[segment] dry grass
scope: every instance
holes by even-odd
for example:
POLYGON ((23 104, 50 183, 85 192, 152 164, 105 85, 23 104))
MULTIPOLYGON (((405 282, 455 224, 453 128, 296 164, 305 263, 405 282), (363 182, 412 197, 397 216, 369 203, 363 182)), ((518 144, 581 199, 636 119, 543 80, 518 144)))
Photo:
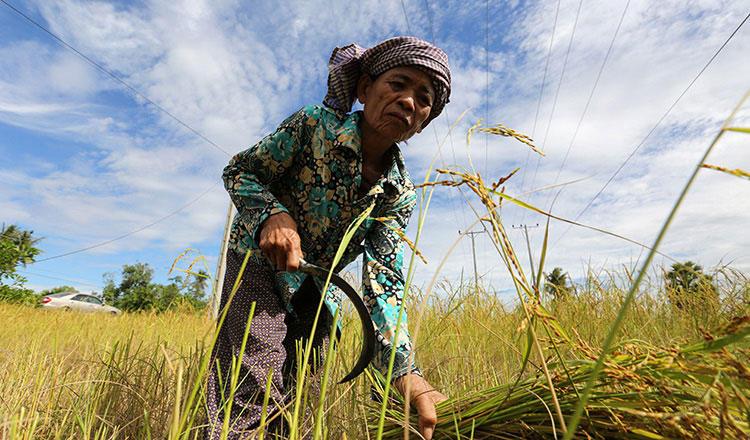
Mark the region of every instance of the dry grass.
POLYGON ((176 393, 176 369, 181 367, 189 379, 205 351, 205 338, 213 325, 204 315, 181 312, 130 314, 116 316, 55 312, 3 304, 0 308, 0 321, 6 324, 0 330, 0 430, 9 439, 54 438, 166 438, 176 393))
MULTIPOLYGON (((0 354, 0 439, 90 439, 195 438, 204 422, 202 392, 191 406, 185 404, 201 361, 207 350, 214 323, 203 315, 184 312, 157 314, 126 314, 117 317, 53 312, 2 304, 0 312, 0 354), (196 418, 177 436, 169 432, 175 416, 178 373, 182 370, 179 415, 196 410, 196 418)), ((439 293, 427 301, 418 352, 421 367, 433 383, 458 402, 470 402, 472 390, 485 396, 501 392, 520 377, 524 333, 517 330, 524 317, 518 306, 507 310, 498 298, 472 286, 461 286, 443 282, 439 293)), ((700 328, 750 307, 750 283, 742 273, 724 267, 722 276, 716 277, 722 300, 719 315, 700 320, 671 306, 657 290, 641 293, 636 299, 623 328, 620 343, 640 341, 638 347, 667 347, 701 337, 700 328)), ((616 286, 619 275, 606 276, 577 285, 577 295, 564 303, 548 303, 563 330, 577 328, 583 341, 596 348, 616 314, 624 292, 616 286)), ((365 438, 370 398, 370 383, 362 377, 347 386, 331 385, 325 403, 325 438, 365 438)), ((348 334, 339 353, 346 358, 333 364, 332 378, 341 377, 354 360, 356 334, 348 334)), ((532 359, 521 379, 530 392, 539 387, 538 361, 532 359)), ((581 358, 578 348, 561 346, 565 359, 581 358)), ((345 333, 356 333, 357 321, 346 321, 345 333)), ((422 299, 417 293, 408 306, 413 312, 422 299)), ((562 394, 561 405, 571 404, 562 394)), ((521 416, 518 422, 531 420, 521 416)))

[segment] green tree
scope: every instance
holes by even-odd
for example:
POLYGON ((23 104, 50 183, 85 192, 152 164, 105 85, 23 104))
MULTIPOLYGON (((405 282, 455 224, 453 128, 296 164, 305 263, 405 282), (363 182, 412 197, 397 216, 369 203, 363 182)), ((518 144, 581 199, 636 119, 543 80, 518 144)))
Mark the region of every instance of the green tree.
POLYGON ((138 263, 131 265, 124 265, 118 283, 113 273, 104 274, 104 282, 103 297, 108 303, 125 311, 150 310, 163 311, 180 306, 185 303, 195 309, 203 309, 206 305, 204 298, 208 274, 202 270, 197 273, 191 273, 187 283, 181 276, 170 278, 168 284, 164 285, 153 282, 153 269, 146 263, 138 263))
POLYGON ((42 238, 33 238, 33 231, 25 231, 14 225, 6 227, 4 223, 0 229, 0 301, 5 301, 24 304, 38 304, 38 298, 31 289, 26 289, 24 285, 27 279, 18 273, 19 266, 24 267, 28 264, 33 262, 36 256, 43 252, 35 246, 42 238))
POLYGON ((38 296, 42 297, 53 294, 58 293, 70 292, 74 292, 78 293, 79 292, 75 287, 69 286, 59 286, 44 290, 38 294, 40 295, 38 296))
POLYGON ((123 310, 129 311, 144 310, 150 310, 158 307, 158 290, 157 285, 152 282, 153 276, 153 269, 146 263, 138 262, 132 265, 124 265, 122 271, 119 284, 115 282, 115 278, 113 274, 109 273, 104 276, 105 285, 103 291, 103 298, 110 304, 123 310))
POLYGON ((163 311, 178 306, 182 301, 182 297, 181 290, 184 284, 184 282, 181 276, 177 276, 169 279, 171 283, 159 286, 159 310, 163 311))
POLYGON ((164 286, 159 286, 160 290, 159 300, 160 304, 160 310, 165 310, 170 308, 181 307, 186 305, 196 310, 204 309, 208 303, 205 299, 206 289, 208 283, 209 277, 206 271, 202 269, 197 272, 189 272, 184 280, 180 275, 169 279, 171 283, 164 286))
POLYGON ((206 296, 206 290, 208 286, 210 278, 209 274, 204 269, 200 269, 197 273, 191 273, 192 277, 188 277, 184 295, 185 299, 196 309, 202 309, 207 305, 206 296))
POLYGON ((561 301, 566 299, 570 295, 572 288, 568 285, 568 281, 569 276, 567 272, 563 272, 563 269, 559 267, 555 267, 552 272, 545 276, 545 284, 544 288, 547 294, 551 295, 556 300, 561 301))
POLYGON ((665 274, 667 296, 672 303, 680 310, 718 304, 718 294, 717 289, 713 283, 712 276, 704 273, 702 267, 690 261, 684 263, 676 263, 672 265, 670 270, 665 274))

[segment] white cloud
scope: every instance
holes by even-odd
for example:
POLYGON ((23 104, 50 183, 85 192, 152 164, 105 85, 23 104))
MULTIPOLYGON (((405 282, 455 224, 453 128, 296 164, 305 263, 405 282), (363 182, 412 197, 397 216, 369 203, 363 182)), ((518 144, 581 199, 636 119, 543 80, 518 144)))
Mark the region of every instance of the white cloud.
MULTIPOLYGON (((548 157, 541 160, 537 171, 534 155, 526 169, 525 185, 518 187, 522 172, 507 183, 512 194, 537 187, 588 176, 594 176, 563 191, 555 206, 555 213, 573 219, 623 162, 739 22, 738 3, 729 3, 695 12, 694 7, 674 4, 653 6, 633 2, 560 178, 555 179, 624 4, 587 7, 582 12, 545 149, 548 157)), ((747 71, 748 61, 738 55, 748 44, 748 38, 737 36, 594 204, 581 221, 651 245, 679 191, 747 83, 736 71, 747 71)), ((663 247, 679 257, 698 259, 710 265, 731 257, 736 264, 748 266, 747 255, 728 241, 742 235, 747 210, 740 201, 749 200, 742 180, 730 179, 722 185, 717 182, 694 186, 680 212, 663 247), (724 243, 713 244, 718 236, 724 236, 724 243), (696 237, 688 242, 683 237, 696 237)), ((532 11, 509 32, 507 39, 519 43, 527 52, 498 75, 490 74, 491 105, 490 114, 511 127, 530 134, 550 35, 539 30, 550 28, 554 11, 532 11)), ((617 266, 621 260, 645 255, 638 248, 597 233, 581 231, 574 227, 551 250, 547 267, 561 265, 579 277, 589 257, 617 266)), ((563 5, 545 92, 537 133, 537 146, 542 144, 570 34, 576 5, 563 5)), ((476 135, 471 148, 475 163, 480 162, 486 180, 504 175, 513 167, 524 164, 525 154, 491 138, 486 162, 484 140, 476 135)), ((459 72, 454 94, 464 97, 463 107, 457 110, 455 101, 448 107, 453 115, 472 105, 475 115, 483 116, 485 73, 480 69, 467 83, 475 87, 463 90, 459 72)), ((544 223, 544 219, 509 207, 506 222, 544 223)), ((465 252, 454 259, 452 278, 460 268, 471 267, 471 256, 465 252)), ((470 49, 472 65, 484 67, 483 44, 470 49)), ((526 264, 525 240, 517 233, 513 235, 522 264, 526 264)), ((730 163, 747 164, 750 154, 736 149, 730 163)), ((552 223, 551 236, 554 242, 569 227, 552 223)), ((544 208, 550 199, 547 191, 530 200, 544 208)), ((488 267, 497 267, 498 261, 491 249, 479 261, 495 261, 488 267)), ((542 229, 536 229, 533 238, 534 250, 541 246, 542 229)), ((457 150, 463 152, 463 130, 458 130, 457 150)), ((446 249, 448 245, 422 243, 423 247, 446 249)), ((436 216, 450 219, 450 213, 441 210, 436 216)), ((434 232, 434 236, 448 236, 449 225, 444 233, 434 232)))
MULTIPOLYGON (((584 3, 547 138, 546 132, 578 2, 563 0, 538 120, 535 116, 556 6, 552 1, 490 9, 489 76, 485 69, 486 2, 429 2, 432 31, 422 2, 405 2, 411 33, 438 42, 450 55, 453 77, 453 98, 444 115, 402 149, 415 181, 421 182, 449 125, 467 108, 473 108, 445 144, 436 166, 455 165, 466 167, 465 131, 485 114, 485 89, 489 78, 489 120, 534 136, 549 156, 539 161, 522 145, 510 139, 475 135, 469 151, 484 179, 493 181, 519 166, 525 167, 507 183, 508 193, 517 194, 558 182, 588 178, 563 190, 555 204, 554 213, 574 219, 643 138, 738 23, 746 8, 741 2, 631 2, 601 80, 563 169, 559 170, 625 3, 584 3)), ((234 1, 148 2, 136 5, 66 0, 40 3, 37 9, 52 30, 231 154, 254 143, 299 106, 320 101, 324 93, 327 60, 333 47, 355 42, 366 47, 391 36, 407 33, 406 19, 400 2, 256 2, 250 6, 234 1)), ((227 157, 66 50, 33 37, 9 35, 0 46, 0 120, 60 144, 36 149, 36 162, 28 160, 0 170, 6 190, 0 192, 0 209, 9 220, 31 224, 62 251, 121 235, 169 214, 217 181, 227 157)), ((741 31, 580 221, 650 244, 692 168, 747 85, 749 35, 741 31)), ((710 265, 724 258, 748 265, 743 249, 750 245, 740 227, 748 222, 748 182, 715 171, 703 170, 669 233, 663 250, 710 265)), ((199 242, 214 254, 228 200, 219 187, 197 203, 164 223, 97 250, 102 255, 158 248, 170 252, 199 242)), ((583 262, 617 265, 643 254, 638 247, 588 231, 553 222, 548 266, 561 265, 575 276, 583 274, 583 262)), ((457 189, 437 188, 420 246, 431 264, 418 272, 418 282, 427 280, 458 232, 475 218, 457 189)), ((731 168, 750 169, 746 137, 727 135, 708 162, 731 168)), ((500 290, 508 287, 498 257, 482 236, 477 236, 480 272, 500 290)), ((471 246, 465 238, 443 271, 450 278, 472 274, 471 246)), ((544 222, 543 218, 507 205, 502 215, 509 224, 544 222)), ((517 230, 508 227, 522 263, 526 265, 525 241, 517 230)), ((528 196, 530 202, 546 209, 555 189, 528 196)), ((538 259, 542 228, 535 228, 531 243, 538 259)), ((477 203, 470 191, 463 191, 476 207, 477 203)), ((0 138, 0 148, 13 148, 0 138)))

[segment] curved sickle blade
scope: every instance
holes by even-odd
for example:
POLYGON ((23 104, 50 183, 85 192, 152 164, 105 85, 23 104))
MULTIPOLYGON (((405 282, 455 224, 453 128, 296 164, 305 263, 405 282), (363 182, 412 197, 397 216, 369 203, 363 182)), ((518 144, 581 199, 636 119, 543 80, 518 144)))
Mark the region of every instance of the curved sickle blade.
MULTIPOLYGON (((363 335, 363 342, 361 351, 358 360, 353 368, 339 383, 345 383, 355 378, 364 371, 373 358, 376 337, 372 321, 369 312, 362 299, 352 287, 342 278, 332 272, 330 282, 342 290, 347 296, 353 304, 359 316, 362 325, 363 335)), ((321 267, 309 263, 300 258, 300 264, 299 269, 304 273, 312 275, 324 280, 328 277, 329 271, 321 267)))

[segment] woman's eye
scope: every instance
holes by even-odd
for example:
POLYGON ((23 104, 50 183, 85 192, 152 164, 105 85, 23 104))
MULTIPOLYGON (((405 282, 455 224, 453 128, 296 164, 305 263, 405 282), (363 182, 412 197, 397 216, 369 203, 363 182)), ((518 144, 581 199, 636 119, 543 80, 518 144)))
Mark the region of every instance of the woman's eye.
POLYGON ((427 96, 419 96, 419 100, 422 105, 426 107, 430 107, 432 104, 432 100, 427 96))

